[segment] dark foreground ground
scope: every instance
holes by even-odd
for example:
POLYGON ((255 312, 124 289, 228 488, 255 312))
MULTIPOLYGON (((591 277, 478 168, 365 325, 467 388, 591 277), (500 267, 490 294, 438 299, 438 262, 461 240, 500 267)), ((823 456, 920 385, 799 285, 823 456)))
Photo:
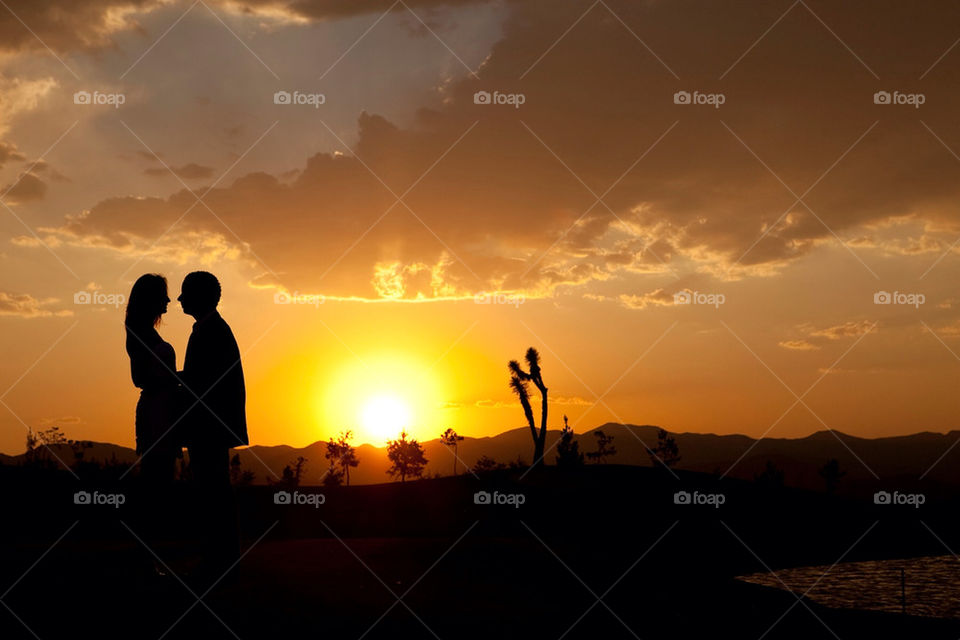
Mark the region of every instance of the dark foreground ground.
POLYGON ((151 554, 139 540, 135 493, 123 508, 72 504, 76 484, 3 476, 4 519, 0 563, 0 638, 144 638, 525 638, 960 638, 960 621, 824 608, 790 593, 741 583, 734 576, 772 568, 946 553, 945 545, 960 549, 954 504, 944 499, 916 509, 837 500, 824 496, 682 473, 678 479, 652 469, 608 466, 573 474, 504 472, 479 479, 468 476, 410 483, 329 489, 301 487, 300 492, 325 494, 321 507, 274 504, 273 489, 253 486, 237 492, 248 553, 207 593, 190 572, 199 558, 184 535, 194 514, 186 495, 169 539, 152 548, 181 578, 157 579, 150 574, 151 554), (724 493, 724 505, 675 505, 673 495, 677 490, 724 493), (523 493, 523 506, 474 504, 474 492, 523 493))

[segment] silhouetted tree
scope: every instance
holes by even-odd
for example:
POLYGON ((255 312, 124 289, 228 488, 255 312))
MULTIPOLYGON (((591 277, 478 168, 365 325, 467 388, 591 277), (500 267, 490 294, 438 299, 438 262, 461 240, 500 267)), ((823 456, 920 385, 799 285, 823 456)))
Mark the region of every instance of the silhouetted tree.
POLYGON ((819 471, 819 475, 823 478, 828 493, 834 493, 838 485, 841 478, 848 474, 840 469, 838 459, 830 459, 819 471))
POLYGON ((323 485, 328 487, 339 486, 343 484, 344 480, 344 473, 338 466, 331 464, 322 480, 323 485))
POLYGON ((282 485, 286 487, 295 487, 299 484, 296 480, 292 467, 288 463, 283 469, 281 473, 281 478, 279 482, 282 485))
MULTIPOLYGON (((519 470, 524 470, 530 467, 529 466, 521 454, 518 454, 517 458, 506 465, 507 468, 514 471, 519 470)), ((503 465, 498 465, 498 468, 503 468, 503 465)))
POLYGON ((305 464, 309 460, 299 455, 295 462, 294 469, 294 475, 297 487, 299 486, 305 464))
POLYGON ((649 451, 652 465, 662 464, 668 468, 672 468, 677 463, 681 460, 678 446, 674 438, 664 429, 658 430, 658 439, 657 446, 649 451))
POLYGON ((563 415, 564 425, 557 448, 556 463, 558 467, 566 469, 576 468, 583 465, 584 458, 583 454, 579 452, 579 443, 574 440, 574 433, 568 422, 567 416, 563 415))
POLYGON ((232 458, 230 464, 230 468, 231 484, 239 486, 247 486, 253 483, 256 474, 250 470, 243 470, 239 454, 237 452, 232 458))
POLYGON ((53 446, 67 444, 69 441, 65 434, 61 432, 59 426, 54 426, 46 430, 42 431, 37 434, 37 438, 44 446, 53 446))
POLYGON ((754 475, 754 481, 764 489, 774 491, 781 489, 784 485, 784 472, 777 467, 771 460, 768 460, 765 468, 763 472, 754 475))
POLYGON ((238 481, 242 472, 242 467, 240 459, 239 453, 236 453, 231 459, 230 464, 230 468, 231 484, 237 484, 238 481))
POLYGON ((282 471, 280 480, 276 482, 271 481, 268 477, 268 484, 277 484, 286 488, 294 488, 299 486, 305 464, 309 460, 300 455, 293 463, 285 465, 282 471))
MULTIPOLYGON (((93 447, 93 442, 68 439, 58 426, 53 426, 45 430, 36 432, 31 429, 27 432, 25 460, 28 464, 47 467, 68 466, 66 461, 62 459, 63 452, 58 456, 54 448, 62 449, 66 447, 70 448, 73 458, 72 468, 79 471, 83 466, 92 466, 83 464, 85 450, 93 447)), ((93 464, 93 468, 99 468, 99 465, 93 464)))
POLYGON ((400 476, 401 482, 405 482, 406 477, 420 477, 427 462, 423 448, 417 440, 412 438, 408 439, 408 434, 402 430, 399 439, 388 441, 387 454, 391 467, 386 471, 391 477, 400 476))
POLYGON ((440 437, 441 443, 453 448, 453 454, 454 458, 453 465, 453 475, 457 476, 458 448, 458 443, 464 440, 463 436, 458 435, 454 429, 448 428, 440 437))
POLYGON ((473 470, 478 473, 482 473, 505 468, 502 463, 498 463, 492 458, 484 454, 473 466, 473 470))
POLYGON ((529 426, 534 443, 534 456, 533 465, 540 463, 544 455, 547 426, 548 402, 547 393, 548 389, 543 382, 540 365, 540 357, 538 352, 535 348, 530 347, 524 356, 530 371, 524 371, 516 360, 512 360, 507 364, 511 374, 510 386, 519 399, 529 426), (541 394, 541 423, 539 433, 537 430, 529 397, 527 381, 532 381, 541 394))
POLYGON ((350 443, 353 437, 352 431, 346 429, 338 438, 327 443, 325 458, 331 462, 331 468, 338 467, 339 473, 329 472, 324 479, 325 485, 328 479, 332 477, 341 480, 345 480, 348 487, 350 483, 349 471, 351 467, 357 467, 359 463, 355 449, 350 443))
POLYGON ((598 463, 604 463, 607 457, 614 456, 617 452, 616 448, 612 445, 615 436, 608 436, 601 430, 597 430, 593 433, 597 440, 597 450, 592 452, 587 452, 586 456, 598 463))

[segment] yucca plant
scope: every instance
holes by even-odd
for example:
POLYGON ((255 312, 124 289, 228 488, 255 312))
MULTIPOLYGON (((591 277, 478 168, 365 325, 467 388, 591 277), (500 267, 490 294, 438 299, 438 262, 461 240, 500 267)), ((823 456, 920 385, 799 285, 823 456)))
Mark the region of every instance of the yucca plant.
POLYGON ((540 355, 534 347, 529 347, 524 357, 530 371, 525 371, 516 360, 511 360, 508 364, 508 368, 511 374, 510 387, 519 399, 530 429, 534 444, 534 454, 533 465, 540 463, 544 455, 545 443, 547 428, 548 404, 547 388, 543 382, 540 364, 540 355), (529 395, 528 382, 532 382, 541 393, 541 418, 539 432, 537 429, 529 395))

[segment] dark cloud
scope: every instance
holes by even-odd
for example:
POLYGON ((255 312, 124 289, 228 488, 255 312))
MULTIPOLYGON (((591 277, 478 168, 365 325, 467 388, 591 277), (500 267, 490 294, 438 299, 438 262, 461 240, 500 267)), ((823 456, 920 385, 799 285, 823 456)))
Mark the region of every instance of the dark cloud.
POLYGON ((72 0, 68 2, 58 2, 54 0, 6 0, 4 10, 0 15, 0 51, 15 52, 26 50, 43 50, 47 47, 60 53, 78 50, 94 50, 112 45, 111 35, 118 31, 138 28, 132 13, 148 10, 163 5, 159 0, 72 0))
MULTIPOLYGON (((439 297, 496 289, 548 294, 559 288, 675 270, 701 271, 720 277, 770 276, 838 237, 869 257, 881 243, 863 232, 893 218, 933 221, 944 237, 924 232, 900 252, 929 253, 948 245, 957 226, 960 163, 943 145, 960 150, 960 124, 953 116, 960 101, 960 54, 951 54, 927 72, 954 40, 960 5, 938 2, 936 11, 890 2, 797 5, 778 22, 787 7, 723 2, 610 2, 590 9, 574 3, 512 2, 501 36, 475 78, 465 76, 442 87, 442 105, 420 111, 412 125, 402 128, 375 114, 361 114, 356 148, 313 155, 290 183, 260 172, 212 190, 204 199, 217 216, 191 214, 171 233, 208 233, 249 243, 251 265, 289 288, 337 295, 439 297), (875 91, 923 92, 923 107, 874 104, 875 91), (674 103, 677 91, 724 95, 723 107, 674 103), (524 95, 523 105, 474 103, 477 91, 524 95)), ((196 201, 183 190, 167 198, 116 198, 71 217, 61 231, 80 243, 99 242, 132 251, 149 244, 196 201)), ((334 17, 350 10, 346 2, 284 3, 303 16, 334 17)), ((650 303, 624 284, 622 304, 641 307, 650 303)), ((247 2, 248 9, 265 9, 279 4, 247 2)))
POLYGON ((20 161, 25 160, 25 156, 19 152, 14 144, 8 143, 0 142, 0 169, 8 162, 13 161, 20 161))
POLYGON ((181 166, 161 167, 152 167, 144 170, 144 174, 154 177, 170 177, 171 170, 177 176, 185 180, 204 179, 212 177, 214 172, 213 168, 193 163, 189 163, 181 166))
POLYGON ((28 171, 33 174, 41 174, 47 176, 52 180, 60 182, 70 182, 69 178, 50 165, 46 160, 38 160, 28 164, 27 167, 28 171))
POLYGON ((38 177, 32 173, 28 172, 20 175, 14 183, 4 186, 0 193, 5 194, 4 198, 8 203, 15 204, 33 201, 40 200, 46 195, 47 185, 38 177))
MULTIPOLYGON (((394 11, 404 11, 405 7, 394 0, 368 0, 364 2, 349 0, 230 0, 222 3, 234 9, 254 14, 267 15, 278 15, 296 19, 321 20, 342 18, 371 13, 382 13, 393 7, 394 11)), ((405 4, 412 10, 423 9, 434 9, 480 3, 491 0, 406 0, 405 4)))

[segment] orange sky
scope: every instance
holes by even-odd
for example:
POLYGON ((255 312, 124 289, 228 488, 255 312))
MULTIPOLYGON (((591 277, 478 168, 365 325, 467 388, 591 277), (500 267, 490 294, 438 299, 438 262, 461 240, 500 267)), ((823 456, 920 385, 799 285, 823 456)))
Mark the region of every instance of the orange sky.
MULTIPOLYGON (((826 427, 865 436, 954 429, 959 411, 951 384, 960 367, 958 260, 960 168, 960 48, 954 49, 960 7, 944 2, 920 10, 897 2, 776 4, 668 2, 546 3, 529 0, 376 2, 255 0, 184 2, 86 0, 63 7, 48 0, 16 0, 0 23, 0 452, 22 451, 26 429, 60 425, 70 437, 132 444, 136 392, 129 379, 118 300, 141 272, 164 272, 174 289, 196 267, 215 271, 225 285, 222 309, 243 350, 252 442, 303 445, 350 427, 361 441, 380 443, 402 422, 419 438, 434 438, 447 427, 478 437, 523 424, 507 385, 506 361, 537 345, 543 356, 554 427, 566 413, 578 432, 610 420, 662 425, 672 430, 798 437, 826 427), (78 292, 94 295, 93 304, 75 304, 78 292)), ((160 330, 182 358, 191 322, 174 303, 160 330)))

